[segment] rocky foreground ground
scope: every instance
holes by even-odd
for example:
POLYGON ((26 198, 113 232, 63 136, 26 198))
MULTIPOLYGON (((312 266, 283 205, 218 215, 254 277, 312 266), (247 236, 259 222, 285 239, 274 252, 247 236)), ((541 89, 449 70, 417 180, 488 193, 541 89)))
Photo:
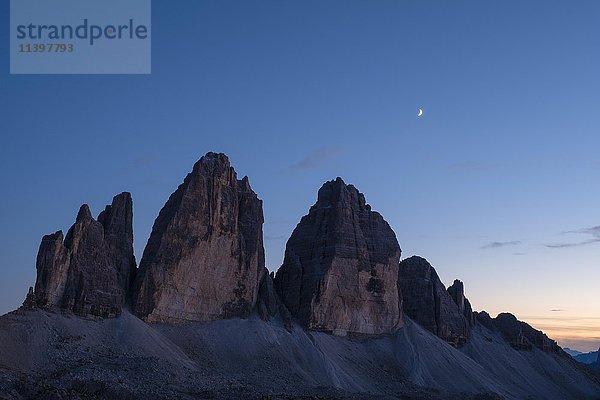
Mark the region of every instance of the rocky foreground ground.
POLYGON ((373 338, 351 339, 305 330, 296 324, 290 333, 281 321, 264 322, 256 314, 248 318, 194 323, 183 326, 151 325, 126 312, 116 319, 88 320, 72 315, 42 311, 17 311, 0 318, 0 399, 351 399, 600 399, 600 382, 570 359, 536 349, 526 352, 513 349, 500 335, 480 326, 476 327, 468 344, 459 350, 409 320, 397 333, 373 338))

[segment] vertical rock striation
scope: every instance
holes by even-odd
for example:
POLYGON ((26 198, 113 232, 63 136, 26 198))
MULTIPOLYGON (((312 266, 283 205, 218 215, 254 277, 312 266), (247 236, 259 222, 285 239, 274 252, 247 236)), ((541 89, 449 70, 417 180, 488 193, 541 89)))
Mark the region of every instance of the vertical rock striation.
POLYGON ((83 205, 80 209, 75 223, 64 238, 61 231, 43 237, 36 261, 37 275, 34 296, 28 295, 29 305, 34 297, 38 306, 44 308, 59 308, 68 310, 83 316, 114 317, 120 313, 124 304, 131 278, 135 272, 135 260, 133 252, 133 207, 130 193, 123 193, 114 197, 113 202, 100 214, 98 221, 94 220, 87 205, 83 205))
POLYGON ((470 328, 474 323, 473 310, 469 300, 465 297, 464 292, 464 286, 463 282, 458 279, 454 281, 453 285, 448 288, 448 292, 457 306, 458 306, 459 312, 464 316, 470 328))
POLYGON ((264 271, 262 280, 259 286, 259 288, 256 307, 262 320, 268 321, 277 314, 279 303, 274 289, 273 278, 265 268, 264 271))
POLYGON ((323 184, 318 193, 318 200, 301 220, 287 243, 283 265, 276 273, 275 286, 280 298, 292 315, 304 326, 310 329, 324 331, 343 336, 349 334, 381 334, 391 332, 402 326, 401 311, 402 305, 396 282, 401 251, 394 232, 380 214, 371 210, 364 197, 354 186, 345 184, 341 178, 323 184))
POLYGON ((127 193, 115 197, 112 204, 107 206, 98 216, 98 220, 104 228, 104 240, 106 247, 108 253, 112 255, 112 259, 118 275, 119 287, 123 288, 128 291, 132 285, 136 270, 136 264, 134 256, 133 241, 134 237, 133 232, 133 207, 131 195, 127 193))
POLYGON ((262 231, 263 217, 262 202, 252 190, 246 176, 240 181, 225 154, 207 153, 194 166, 181 185, 170 197, 155 222, 141 261, 138 275, 135 283, 134 308, 137 315, 150 322, 171 322, 212 320, 248 315, 255 306, 260 284, 265 273, 262 231))
MULTIPOLYGON (((426 329, 430 331, 454 346, 459 347, 465 343, 470 333, 470 326, 464 314, 467 302, 461 301, 463 310, 462 312, 451 295, 445 288, 435 270, 426 259, 416 256, 401 261, 399 270, 398 285, 403 297, 403 310, 412 319, 426 329)), ((464 300, 464 293, 458 285, 453 288, 458 300, 464 300)))

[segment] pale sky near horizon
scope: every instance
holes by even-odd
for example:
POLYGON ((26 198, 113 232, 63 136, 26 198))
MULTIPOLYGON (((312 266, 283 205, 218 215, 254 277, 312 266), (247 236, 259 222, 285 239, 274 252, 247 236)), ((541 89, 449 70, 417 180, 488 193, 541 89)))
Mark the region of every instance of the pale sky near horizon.
POLYGON ((16 309, 35 280, 35 258, 42 235, 71 226, 80 205, 87 202, 96 216, 117 192, 131 191, 134 199, 136 256, 140 257, 158 211, 195 162, 208 151, 227 152, 240 177, 246 175, 264 203, 267 267, 276 271, 282 260, 286 241, 301 216, 309 210, 322 183, 339 176, 365 194, 367 201, 393 226, 405 257, 417 254, 430 260, 447 286, 459 277, 474 308, 493 314, 508 311, 547 333, 562 345, 584 351, 597 350, 600 345, 600 83, 600 4, 596 1, 351 1, 226 1, 182 0, 153 3, 151 76, 17 76, 8 74, 8 1, 0 2, 0 125, 1 139, 0 254, 0 314, 16 309), (424 108, 424 117, 416 118, 419 106, 424 108))

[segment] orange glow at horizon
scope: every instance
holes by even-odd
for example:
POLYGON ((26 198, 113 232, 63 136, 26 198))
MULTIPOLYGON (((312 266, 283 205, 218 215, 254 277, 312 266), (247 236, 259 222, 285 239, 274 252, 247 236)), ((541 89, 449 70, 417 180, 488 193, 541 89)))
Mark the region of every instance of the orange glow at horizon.
POLYGON ((536 329, 543 331, 549 337, 557 341, 563 347, 567 347, 584 352, 597 351, 600 345, 600 317, 570 316, 524 316, 520 318, 536 329))

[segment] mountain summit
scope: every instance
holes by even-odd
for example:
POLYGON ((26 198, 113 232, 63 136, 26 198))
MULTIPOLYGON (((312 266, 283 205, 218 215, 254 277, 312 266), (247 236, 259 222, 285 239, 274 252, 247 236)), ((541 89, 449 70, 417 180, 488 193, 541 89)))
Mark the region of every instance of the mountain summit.
POLYGON ((394 232, 380 214, 371 210, 364 197, 354 186, 345 184, 341 177, 324 184, 319 191, 317 201, 296 227, 287 243, 284 261, 275 278, 275 285, 283 302, 294 316, 307 328, 324 331, 343 336, 350 334, 379 334, 392 332, 402 326, 402 311, 401 296, 396 285, 401 250, 394 232))
POLYGON ((262 202, 252 190, 247 176, 239 180, 226 155, 208 152, 194 166, 192 171, 168 200, 155 222, 141 261, 133 295, 135 314, 150 322, 175 322, 211 320, 249 315, 255 305, 262 276, 265 272, 262 226, 263 222, 262 202))

